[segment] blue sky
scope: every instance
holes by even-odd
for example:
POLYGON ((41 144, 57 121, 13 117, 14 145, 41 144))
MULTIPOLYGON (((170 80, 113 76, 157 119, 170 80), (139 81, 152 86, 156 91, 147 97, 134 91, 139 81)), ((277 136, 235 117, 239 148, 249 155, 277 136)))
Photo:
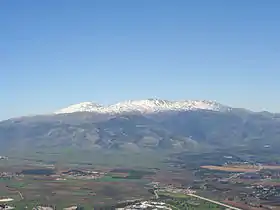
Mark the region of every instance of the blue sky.
POLYGON ((237 0, 233 1, 215 0, 199 0, 195 1, 181 0, 172 1, 164 0, 143 0, 139 1, 123 0, 58 0, 39 1, 31 0, 0 1, 0 82, 1 86, 0 99, 1 108, 0 119, 29 114, 50 112, 74 103, 85 101, 92 101, 107 104, 128 99, 159 98, 174 100, 180 99, 209 99, 233 106, 249 108, 255 110, 265 110, 280 112, 280 100, 278 96, 280 88, 280 0, 237 0))

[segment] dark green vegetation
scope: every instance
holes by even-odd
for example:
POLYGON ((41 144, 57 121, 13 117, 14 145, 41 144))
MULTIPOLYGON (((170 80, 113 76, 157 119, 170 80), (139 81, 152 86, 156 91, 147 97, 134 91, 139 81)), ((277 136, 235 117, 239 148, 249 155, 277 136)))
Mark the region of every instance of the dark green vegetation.
POLYGON ((112 178, 117 178, 134 179, 141 179, 145 176, 150 175, 155 175, 155 172, 149 171, 140 170, 126 169, 115 169, 111 171, 112 175, 112 178), (116 173, 119 174, 126 174, 125 176, 121 177, 118 175, 116 175, 116 173))
POLYGON ((51 150, 67 148, 89 150, 104 149, 119 150, 140 151, 144 149, 161 150, 177 150, 200 151, 209 148, 226 148, 234 146, 243 145, 251 146, 253 148, 262 148, 267 144, 276 149, 280 149, 280 120, 279 115, 267 113, 256 113, 244 110, 234 109, 231 111, 222 112, 206 111, 195 111, 164 113, 142 116, 144 115, 118 115, 112 116, 89 113, 79 113, 45 116, 26 117, 8 120, 0 122, 0 148, 5 151, 13 149, 14 151, 36 149, 51 150))

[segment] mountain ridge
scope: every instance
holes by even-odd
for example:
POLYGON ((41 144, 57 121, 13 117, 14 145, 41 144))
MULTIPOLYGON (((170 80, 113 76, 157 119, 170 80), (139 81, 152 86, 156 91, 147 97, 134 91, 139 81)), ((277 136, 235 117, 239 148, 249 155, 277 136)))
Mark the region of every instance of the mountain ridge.
POLYGON ((280 115, 267 112, 254 112, 245 109, 228 107, 213 101, 199 100, 192 101, 190 100, 178 102, 156 99, 145 99, 147 100, 127 101, 118 103, 105 107, 96 103, 88 102, 77 104, 73 107, 65 111, 53 114, 40 115, 16 118, 11 119, 0 122, 0 150, 19 149, 17 150, 30 149, 44 149, 51 150, 55 148, 59 149, 72 148, 91 150, 95 149, 134 150, 151 149, 155 150, 162 149, 167 149, 172 151, 183 150, 193 151, 208 148, 220 148, 246 145, 252 148, 263 148, 264 145, 271 145, 271 148, 280 149, 280 115))
POLYGON ((225 111, 229 111, 233 108, 223 105, 217 102, 208 100, 192 100, 176 101, 157 99, 146 99, 144 100, 129 100, 121 102, 116 103, 111 105, 105 106, 92 102, 84 102, 76 104, 71 105, 67 107, 54 112, 54 114, 61 114, 79 112, 91 112, 112 114, 123 113, 138 113, 145 114, 168 111, 179 111, 198 110, 225 111))

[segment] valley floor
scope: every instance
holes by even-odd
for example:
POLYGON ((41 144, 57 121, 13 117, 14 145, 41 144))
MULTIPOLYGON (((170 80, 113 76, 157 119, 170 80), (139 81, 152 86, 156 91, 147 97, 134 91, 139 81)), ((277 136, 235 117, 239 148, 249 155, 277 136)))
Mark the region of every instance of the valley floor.
POLYGON ((24 158, 20 158, 20 152, 0 162, 0 200, 19 209, 26 208, 31 209, 35 206, 56 206, 57 210, 72 206, 81 206, 87 209, 109 209, 115 208, 119 205, 126 206, 140 204, 145 201, 153 201, 165 203, 167 208, 176 209, 209 209, 223 209, 227 208, 236 209, 252 209, 261 210, 280 207, 280 186, 278 181, 280 177, 279 165, 261 164, 255 161, 242 160, 241 156, 227 155, 220 151, 214 153, 198 153, 159 154, 147 153, 139 154, 117 153, 91 154, 85 153, 79 156, 73 153, 59 156, 39 153, 24 154, 24 158))

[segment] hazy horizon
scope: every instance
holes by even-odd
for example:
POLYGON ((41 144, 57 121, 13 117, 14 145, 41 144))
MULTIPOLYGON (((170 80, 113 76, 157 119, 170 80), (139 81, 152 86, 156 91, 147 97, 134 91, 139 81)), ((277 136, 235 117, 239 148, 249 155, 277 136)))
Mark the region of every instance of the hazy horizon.
POLYGON ((86 101, 92 101, 103 104, 112 104, 120 101, 153 98, 172 100, 197 99, 213 100, 226 105, 260 111, 280 112, 280 99, 274 95, 280 88, 279 80, 280 76, 280 44, 279 40, 280 24, 280 2, 275 0, 267 2, 260 0, 243 1, 239 0, 228 2, 219 0, 209 1, 190 1, 180 0, 175 2, 149 1, 94 1, 86 0, 82 2, 65 0, 58 1, 51 0, 47 1, 1 1, 0 6, 0 23, 3 33, 0 34, 0 65, 1 73, 0 82, 2 86, 0 120, 26 115, 48 113, 70 105, 86 101))
POLYGON ((208 99, 194 99, 196 98, 188 99, 171 99, 152 97, 148 97, 146 98, 137 98, 124 100, 112 102, 113 103, 109 103, 103 104, 105 103, 100 103, 97 101, 89 101, 91 100, 85 101, 81 101, 76 103, 64 104, 66 105, 59 107, 54 108, 56 109, 44 111, 35 113, 36 112, 32 112, 21 115, 11 116, 5 119, 0 119, 0 121, 14 118, 27 116, 44 115, 52 114, 57 111, 61 109, 69 107, 69 106, 77 104, 86 102, 90 102, 98 104, 102 106, 109 106, 120 102, 124 102, 128 100, 137 100, 154 99, 159 99, 171 101, 175 101, 194 100, 201 100, 214 101, 223 105, 228 106, 234 108, 243 108, 254 112, 258 112, 267 111, 273 113, 279 113, 264 109, 253 109, 246 107, 235 105, 230 104, 222 103, 220 101, 208 99))

